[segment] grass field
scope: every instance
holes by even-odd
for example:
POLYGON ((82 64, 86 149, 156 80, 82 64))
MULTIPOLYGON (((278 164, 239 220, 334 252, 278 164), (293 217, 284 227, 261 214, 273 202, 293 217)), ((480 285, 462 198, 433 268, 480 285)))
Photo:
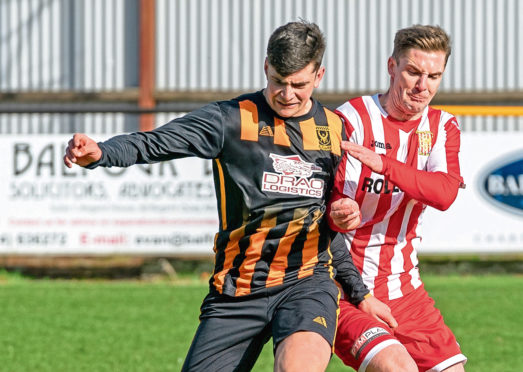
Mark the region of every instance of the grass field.
MULTIPOLYGON (((0 272, 0 371, 18 372, 27 371, 75 371, 179 371, 198 322, 199 306, 208 289, 205 283, 196 281, 185 283, 150 282, 72 281, 30 280, 0 272)), ((523 371, 523 321, 520 314, 523 304, 523 276, 510 275, 466 276, 446 276, 426 275, 424 279, 427 287, 461 344, 463 351, 468 357, 467 372, 523 371)), ((272 344, 268 343, 254 369, 259 372, 272 371, 272 344)), ((334 356, 327 371, 350 371, 334 356)))

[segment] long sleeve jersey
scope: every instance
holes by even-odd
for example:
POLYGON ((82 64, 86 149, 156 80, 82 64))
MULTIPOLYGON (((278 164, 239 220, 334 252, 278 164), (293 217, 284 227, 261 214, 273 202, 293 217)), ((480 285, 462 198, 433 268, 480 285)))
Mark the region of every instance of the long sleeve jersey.
MULTIPOLYGON (((398 121, 387 115, 379 103, 378 95, 352 99, 338 108, 337 112, 344 120, 349 141, 362 145, 380 154, 384 166, 381 174, 375 173, 347 153, 343 158, 337 173, 331 202, 344 197, 354 198, 360 207, 362 222, 358 228, 344 234, 346 243, 356 266, 362 274, 364 282, 376 297, 383 299, 395 299, 407 294, 422 284, 418 270, 417 250, 421 242, 421 226, 422 216, 427 205, 445 211, 454 201, 462 181, 459 166, 460 131, 455 117, 445 112, 427 107, 419 119, 410 121, 398 121)), ((329 221, 332 228, 337 230, 336 225, 329 221)))
POLYGON ((219 223, 214 245, 215 269, 210 281, 211 290, 231 296, 242 296, 267 288, 290 284, 321 271, 333 276, 332 257, 329 247, 331 233, 324 217, 327 190, 332 186, 336 166, 341 158, 340 142, 344 136, 341 118, 314 100, 310 112, 300 117, 281 118, 269 107, 261 91, 238 97, 232 100, 212 103, 149 132, 141 132, 117 136, 99 144, 103 154, 101 160, 88 167, 105 166, 125 167, 138 163, 149 163, 191 156, 212 159, 219 223))

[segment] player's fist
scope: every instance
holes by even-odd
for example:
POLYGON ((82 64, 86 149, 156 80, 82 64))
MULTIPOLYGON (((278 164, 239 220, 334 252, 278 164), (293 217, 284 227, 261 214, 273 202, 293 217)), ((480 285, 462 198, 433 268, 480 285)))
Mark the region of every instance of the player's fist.
POLYGON ((349 198, 342 198, 335 201, 331 204, 330 211, 330 216, 335 225, 342 230, 351 230, 356 228, 361 222, 361 215, 359 207, 357 203, 353 199, 349 198))
POLYGON ((68 143, 68 145, 65 151, 64 160, 65 165, 70 168, 72 167, 73 163, 83 167, 101 159, 102 151, 96 142, 84 134, 75 134, 72 139, 68 143))

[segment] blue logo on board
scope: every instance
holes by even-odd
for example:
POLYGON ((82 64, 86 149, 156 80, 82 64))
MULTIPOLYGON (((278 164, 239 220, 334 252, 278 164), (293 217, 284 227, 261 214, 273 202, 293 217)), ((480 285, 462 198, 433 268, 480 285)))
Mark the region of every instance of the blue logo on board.
POLYGON ((479 178, 478 187, 482 196, 490 203, 506 211, 518 214, 523 215, 523 150, 503 156, 487 166, 482 174, 479 178))

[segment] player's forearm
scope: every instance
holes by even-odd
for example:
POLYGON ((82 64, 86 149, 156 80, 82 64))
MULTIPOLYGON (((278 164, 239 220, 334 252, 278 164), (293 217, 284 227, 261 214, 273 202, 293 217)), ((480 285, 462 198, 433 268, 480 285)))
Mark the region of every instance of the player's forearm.
POLYGON ((133 145, 124 139, 129 135, 122 135, 111 138, 105 142, 101 142, 98 144, 102 152, 102 156, 99 161, 88 165, 87 168, 93 169, 98 166, 109 167, 113 166, 120 167, 126 167, 137 163, 137 149, 132 146, 133 145))
POLYGON ((98 144, 102 151, 102 157, 98 165, 103 166, 127 167, 136 164, 144 164, 170 160, 190 155, 187 149, 191 146, 182 138, 178 138, 170 133, 175 129, 168 128, 169 124, 153 131, 147 132, 138 132, 127 135, 122 135, 113 137, 106 141, 98 144))
POLYGON ((350 253, 345 244, 343 235, 338 233, 333 239, 331 245, 331 250, 333 257, 332 261, 334 269, 336 270, 335 280, 340 284, 345 293, 348 297, 347 300, 353 304, 358 305, 370 291, 369 291, 364 283, 360 273, 354 264, 350 253))
POLYGON ((406 165, 394 159, 389 158, 382 155, 383 167, 383 173, 388 179, 411 197, 423 203, 440 210, 447 210, 456 198, 462 180, 444 172, 430 172, 416 169, 406 165))

